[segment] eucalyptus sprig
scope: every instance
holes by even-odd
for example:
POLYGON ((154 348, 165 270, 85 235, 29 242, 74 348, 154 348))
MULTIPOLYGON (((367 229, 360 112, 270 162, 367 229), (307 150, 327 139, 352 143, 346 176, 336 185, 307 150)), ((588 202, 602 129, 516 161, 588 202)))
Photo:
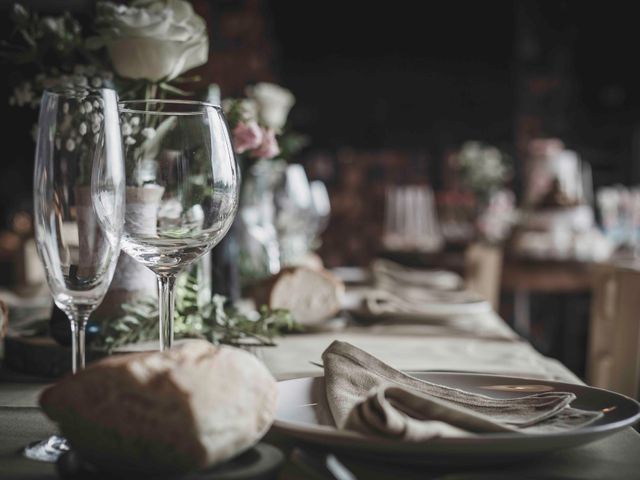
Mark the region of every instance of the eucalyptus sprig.
MULTIPOLYGON (((210 303, 198 306, 198 290, 197 275, 189 274, 177 295, 179 299, 174 316, 174 334, 176 338, 204 338, 215 344, 224 344, 236 346, 275 346, 274 338, 287 332, 300 331, 301 327, 293 319, 289 311, 262 306, 256 311, 242 311, 234 305, 224 296, 214 295, 210 303)), ((149 298, 141 300, 134 304, 124 304, 122 308, 124 313, 116 318, 106 318, 101 321, 100 333, 92 343, 93 347, 111 351, 125 345, 158 339, 158 313, 156 299, 149 298)))

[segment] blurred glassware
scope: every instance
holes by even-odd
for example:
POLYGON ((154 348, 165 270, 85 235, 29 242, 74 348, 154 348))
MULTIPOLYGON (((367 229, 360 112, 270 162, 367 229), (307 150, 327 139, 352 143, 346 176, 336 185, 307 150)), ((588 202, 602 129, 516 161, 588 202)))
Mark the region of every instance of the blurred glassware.
POLYGON ((240 211, 239 217, 241 222, 241 261, 241 274, 244 283, 259 279, 266 276, 278 273, 281 267, 280 260, 280 250, 276 225, 275 191, 282 179, 286 166, 286 162, 267 160, 263 159, 258 161, 248 170, 243 182, 240 211))
POLYGON ((605 234, 618 248, 631 252, 636 256, 640 256, 640 186, 629 187, 619 184, 613 186, 601 187, 597 192, 596 200, 602 228, 605 234))
POLYGON ((280 261, 282 266, 294 265, 302 261, 310 249, 309 239, 311 238, 311 231, 315 237, 314 208, 310 184, 303 166, 299 164, 288 164, 281 181, 275 192, 276 220, 276 226, 280 248, 280 261))
POLYGON ((385 219, 383 237, 383 245, 389 250, 431 252, 440 250, 443 246, 444 242, 438 218, 432 189, 428 186, 404 185, 402 186, 391 186, 387 188, 385 203, 385 219))
POLYGON ((312 233, 312 238, 310 242, 311 247, 315 249, 319 247, 320 243, 320 236, 326 229, 329 223, 331 211, 330 197, 327 189, 325 183, 319 180, 315 180, 310 183, 312 204, 315 217, 315 224, 312 233))
POLYGON ((529 156, 526 163, 526 179, 524 203, 526 207, 538 208, 559 207, 570 207, 593 204, 593 184, 590 164, 582 159, 577 152, 565 148, 564 143, 558 139, 534 139, 529 146, 529 156))

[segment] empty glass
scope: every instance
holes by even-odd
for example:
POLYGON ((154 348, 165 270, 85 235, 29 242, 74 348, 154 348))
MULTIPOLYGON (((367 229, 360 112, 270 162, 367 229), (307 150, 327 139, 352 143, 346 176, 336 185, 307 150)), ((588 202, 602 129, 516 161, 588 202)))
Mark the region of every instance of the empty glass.
MULTIPOLYGON (((34 174, 34 218, 37 249, 45 268, 47 282, 55 303, 70 318, 72 334, 72 369, 74 373, 85 366, 85 326, 91 313, 101 302, 110 284, 120 250, 120 239, 124 218, 124 168, 116 92, 108 89, 96 91, 67 89, 59 91, 45 91, 41 100, 34 174)), ((63 439, 56 436, 26 448, 25 453, 28 457, 53 462, 67 447, 63 439)))
POLYGON ((171 348, 173 339, 174 286, 177 274, 213 248, 224 236, 232 225, 238 205, 239 175, 226 122, 221 109, 217 106, 203 102, 172 100, 133 100, 119 103, 124 140, 127 192, 127 202, 122 247, 125 252, 152 270, 157 275, 159 290, 160 350, 171 348))
POLYGON ((426 252, 439 250, 444 242, 437 216, 433 192, 429 186, 423 186, 406 185, 402 186, 392 186, 387 189, 385 203, 385 218, 383 242, 388 250, 420 251, 426 252))
POLYGON ((313 248, 317 247, 319 243, 319 236, 325 231, 328 226, 330 218, 331 210, 330 198, 325 183, 319 180, 315 180, 310 183, 312 207, 314 213, 315 221, 314 227, 311 233, 311 239, 310 243, 313 248))
POLYGON ((275 197, 276 211, 276 225, 280 247, 280 258, 283 266, 293 265, 300 261, 309 251, 309 232, 313 227, 314 215, 311 190, 309 182, 303 166, 299 164, 289 164, 287 167, 279 187, 276 191, 275 197))

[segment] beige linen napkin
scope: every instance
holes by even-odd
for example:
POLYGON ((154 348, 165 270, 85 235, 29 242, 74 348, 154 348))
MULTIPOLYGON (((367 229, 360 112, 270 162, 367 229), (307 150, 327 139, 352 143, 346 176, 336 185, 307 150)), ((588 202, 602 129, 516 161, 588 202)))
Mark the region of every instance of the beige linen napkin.
POLYGON ((581 427, 598 419, 603 414, 571 408, 569 404, 575 399, 574 393, 553 391, 528 395, 516 398, 498 399, 420 380, 394 369, 367 353, 348 343, 334 341, 323 353, 327 402, 338 428, 353 430, 366 434, 411 441, 421 441, 437 437, 453 437, 468 436, 478 433, 516 432, 533 433, 550 433, 581 427))
POLYGON ((454 290, 458 290, 462 288, 464 284, 463 278, 455 272, 444 270, 429 270, 410 268, 387 259, 379 258, 372 261, 370 267, 376 284, 404 286, 413 286, 443 291, 454 290))
POLYGON ((363 296, 364 310, 372 316, 402 318, 406 317, 427 319, 448 317, 456 315, 472 315, 486 313, 491 311, 491 306, 488 302, 474 298, 466 292, 456 292, 458 298, 453 299, 450 293, 447 298, 439 297, 440 293, 434 292, 430 297, 428 291, 423 291, 421 300, 386 290, 372 289, 365 292, 363 296))

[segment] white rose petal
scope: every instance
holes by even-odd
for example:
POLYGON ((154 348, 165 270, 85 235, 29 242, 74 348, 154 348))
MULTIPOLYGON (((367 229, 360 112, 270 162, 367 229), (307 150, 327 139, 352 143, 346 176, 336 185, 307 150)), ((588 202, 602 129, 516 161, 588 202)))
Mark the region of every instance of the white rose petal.
POLYGON ((126 123, 122 125, 121 126, 122 135, 126 136, 130 136, 132 133, 132 126, 126 123))
POLYGON ((295 102, 295 98, 290 91, 277 85, 269 83, 259 83, 254 86, 247 88, 247 95, 257 103, 258 107, 258 114, 261 122, 269 128, 279 131, 284 127, 289 113, 295 102))
POLYGON ((65 146, 66 150, 70 152, 74 151, 76 147, 76 143, 71 139, 67 139, 65 146))
POLYGON ((127 145, 132 145, 136 143, 136 142, 134 138, 129 136, 130 137, 126 137, 124 143, 127 145))
POLYGON ((206 24, 202 18, 195 13, 190 3, 184 0, 142 1, 131 7, 124 5, 103 4, 99 6, 97 23, 103 26, 100 33, 116 72, 125 78, 142 79, 157 81, 164 79, 171 80, 187 70, 206 63, 208 56, 208 37, 206 24))

